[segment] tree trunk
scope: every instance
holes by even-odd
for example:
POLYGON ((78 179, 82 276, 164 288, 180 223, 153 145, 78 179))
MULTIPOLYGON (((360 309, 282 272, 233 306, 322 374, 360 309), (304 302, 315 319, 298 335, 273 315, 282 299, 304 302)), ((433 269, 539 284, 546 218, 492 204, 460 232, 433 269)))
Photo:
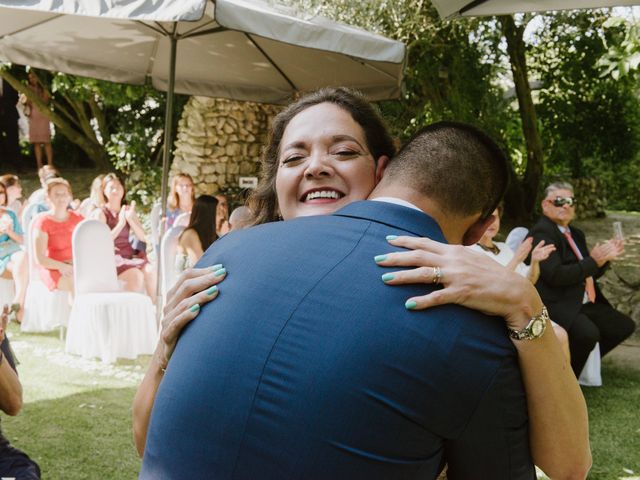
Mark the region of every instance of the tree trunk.
POLYGON ((500 16, 502 31, 507 43, 507 50, 509 55, 512 73, 519 106, 519 110, 527 152, 527 163, 524 178, 520 183, 523 194, 523 212, 529 212, 529 217, 533 213, 543 173, 543 153, 542 142, 538 128, 538 124, 527 73, 525 44, 523 38, 525 25, 517 26, 512 16, 500 16))
POLYGON ((110 171, 113 167, 103 146, 96 140, 95 136, 89 137, 76 129, 71 122, 59 115, 46 104, 40 98, 33 90, 19 81, 6 70, 0 70, 0 76, 16 90, 20 93, 24 94, 32 103, 34 107, 39 109, 56 127, 56 131, 66 137, 84 151, 99 169, 110 171))

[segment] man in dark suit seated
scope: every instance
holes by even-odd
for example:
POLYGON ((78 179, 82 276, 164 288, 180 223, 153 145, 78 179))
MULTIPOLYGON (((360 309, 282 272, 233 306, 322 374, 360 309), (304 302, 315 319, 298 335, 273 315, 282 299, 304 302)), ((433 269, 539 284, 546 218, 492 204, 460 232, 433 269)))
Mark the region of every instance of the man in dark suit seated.
MULTIPOLYGON (((534 479, 535 475, 529 451, 527 407, 516 352, 501 319, 451 304, 411 313, 405 299, 426 293, 424 285, 388 288, 380 278, 381 269, 373 257, 388 250, 387 235, 419 236, 450 243, 474 242, 481 235, 507 184, 506 159, 492 141, 472 127, 439 123, 421 132, 390 162, 368 201, 354 202, 331 215, 299 218, 260 226, 226 235, 206 252, 199 266, 222 263, 230 272, 218 299, 204 307, 196 320, 187 326, 177 345, 159 389, 153 409, 140 479, 434 479, 446 460, 449 479, 534 479)), ((434 268, 434 281, 441 279, 434 268)))
POLYGON ((625 251, 622 239, 612 239, 588 250, 584 232, 569 225, 575 217, 575 199, 572 185, 559 181, 548 186, 542 204, 543 215, 530 232, 535 244, 542 240, 557 247, 546 261, 540 263, 541 274, 536 286, 552 318, 568 331, 572 367, 575 374, 579 376, 595 343, 600 342, 600 354, 604 356, 634 332, 636 326, 632 319, 613 308, 602 293, 596 281, 609 267, 609 262, 619 257, 625 251))

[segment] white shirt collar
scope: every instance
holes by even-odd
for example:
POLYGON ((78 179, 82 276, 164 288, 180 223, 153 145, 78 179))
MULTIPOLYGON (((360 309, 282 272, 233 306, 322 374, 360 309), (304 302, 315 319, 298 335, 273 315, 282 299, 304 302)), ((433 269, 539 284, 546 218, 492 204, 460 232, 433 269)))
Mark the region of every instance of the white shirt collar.
POLYGON ((403 206, 414 209, 419 211, 423 211, 415 205, 405 200, 399 198, 393 197, 377 197, 370 200, 375 201, 377 201, 390 203, 403 206))

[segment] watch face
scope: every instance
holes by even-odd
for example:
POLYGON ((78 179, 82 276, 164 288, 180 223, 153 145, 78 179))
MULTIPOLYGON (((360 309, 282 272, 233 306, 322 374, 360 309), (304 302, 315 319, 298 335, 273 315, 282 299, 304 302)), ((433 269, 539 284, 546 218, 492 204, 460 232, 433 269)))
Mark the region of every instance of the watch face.
POLYGON ((534 336, 539 336, 543 332, 544 324, 544 319, 540 318, 535 321, 532 326, 531 330, 534 336))

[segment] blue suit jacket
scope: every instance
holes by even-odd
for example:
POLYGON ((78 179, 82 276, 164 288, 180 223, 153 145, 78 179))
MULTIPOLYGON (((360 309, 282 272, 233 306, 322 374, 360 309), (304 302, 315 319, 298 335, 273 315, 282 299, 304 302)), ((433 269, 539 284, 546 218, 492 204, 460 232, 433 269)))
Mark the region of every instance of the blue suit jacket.
POLYGON ((445 241, 435 221, 417 210, 381 202, 357 202, 330 216, 305 218, 265 225, 225 236, 208 250, 199 264, 223 263, 229 272, 217 299, 206 306, 181 337, 158 392, 150 426, 141 479, 368 479, 435 479, 445 459, 449 464, 449 478, 535 479, 529 453, 526 405, 515 349, 508 338, 503 321, 452 304, 419 312, 408 312, 403 305, 409 296, 424 294, 430 286, 390 287, 379 279, 388 270, 375 264, 373 256, 395 250, 384 239, 389 234, 423 236, 445 241))

